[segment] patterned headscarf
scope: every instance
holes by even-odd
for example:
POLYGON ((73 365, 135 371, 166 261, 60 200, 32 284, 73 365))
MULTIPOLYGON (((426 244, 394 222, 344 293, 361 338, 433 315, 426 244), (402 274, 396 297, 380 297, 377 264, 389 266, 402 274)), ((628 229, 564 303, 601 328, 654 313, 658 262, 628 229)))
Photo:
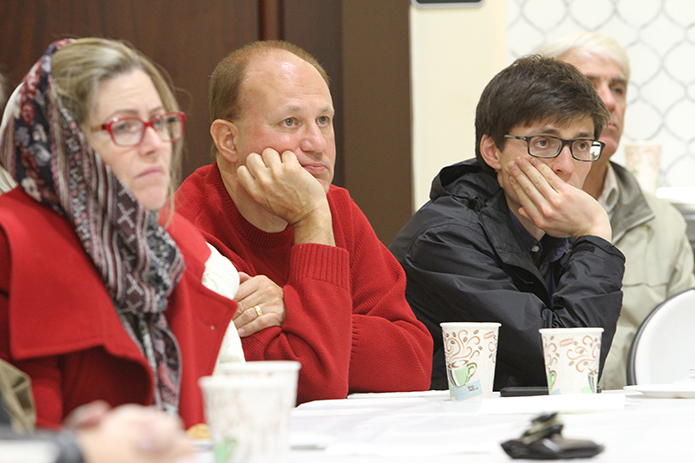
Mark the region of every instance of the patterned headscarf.
POLYGON ((52 54, 72 39, 53 43, 25 77, 20 88, 8 104, 6 111, 12 111, 0 139, 2 154, 0 161, 24 191, 37 201, 63 216, 72 224, 78 237, 101 277, 125 328, 148 359, 155 375, 155 403, 161 408, 174 412, 178 410, 179 388, 181 369, 178 345, 164 315, 169 296, 180 279, 185 267, 182 255, 171 237, 158 223, 158 214, 145 209, 89 145, 78 124, 64 106, 54 87, 52 76, 52 54))

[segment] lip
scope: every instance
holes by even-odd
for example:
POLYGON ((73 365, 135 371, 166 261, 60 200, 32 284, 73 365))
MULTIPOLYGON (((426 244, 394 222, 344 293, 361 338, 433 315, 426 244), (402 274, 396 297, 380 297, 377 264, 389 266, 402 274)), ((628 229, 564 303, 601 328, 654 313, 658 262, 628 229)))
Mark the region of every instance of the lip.
POLYGON ((138 173, 137 178, 145 178, 155 176, 162 176, 165 174, 165 170, 162 166, 158 166, 156 167, 152 167, 147 169, 143 171, 139 174, 138 173))
POLYGON ((325 165, 321 163, 309 163, 305 164, 301 164, 302 168, 306 169, 305 170, 313 175, 324 173, 327 169, 325 165))

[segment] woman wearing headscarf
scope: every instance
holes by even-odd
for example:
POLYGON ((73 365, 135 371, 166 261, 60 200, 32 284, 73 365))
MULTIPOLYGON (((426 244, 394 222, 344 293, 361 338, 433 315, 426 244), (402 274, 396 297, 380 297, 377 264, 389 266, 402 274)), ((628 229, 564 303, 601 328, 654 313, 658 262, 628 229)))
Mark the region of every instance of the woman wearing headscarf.
POLYGON ((55 42, 33 67, 8 101, 0 134, 1 162, 19 186, 0 197, 0 356, 30 376, 36 406, 38 427, 56 427, 75 408, 101 398, 113 406, 127 403, 150 404, 182 417, 187 428, 204 420, 198 378, 212 373, 226 331, 237 307, 232 299, 239 276, 228 261, 211 248, 192 225, 174 212, 170 197, 180 159, 184 119, 166 79, 146 57, 121 43, 102 39, 80 39, 55 42))

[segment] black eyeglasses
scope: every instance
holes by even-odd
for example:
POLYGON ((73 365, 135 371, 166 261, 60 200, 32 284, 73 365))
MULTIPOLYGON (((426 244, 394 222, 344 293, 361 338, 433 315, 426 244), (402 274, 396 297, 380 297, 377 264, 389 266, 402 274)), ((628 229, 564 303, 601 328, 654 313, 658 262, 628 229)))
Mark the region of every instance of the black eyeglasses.
POLYGON ((511 139, 516 139, 526 141, 528 154, 538 158, 553 158, 558 156, 567 144, 570 148, 570 153, 574 159, 585 162, 593 162, 598 160, 605 145, 603 142, 590 139, 581 139, 567 140, 545 135, 521 136, 505 135, 504 138, 511 139))
POLYGON ((107 131, 115 145, 126 147, 136 146, 142 143, 147 128, 152 127, 156 132, 162 141, 173 142, 179 140, 182 136, 185 123, 185 114, 181 112, 168 112, 163 114, 155 115, 147 122, 135 117, 116 118, 104 124, 91 128, 90 132, 107 131))

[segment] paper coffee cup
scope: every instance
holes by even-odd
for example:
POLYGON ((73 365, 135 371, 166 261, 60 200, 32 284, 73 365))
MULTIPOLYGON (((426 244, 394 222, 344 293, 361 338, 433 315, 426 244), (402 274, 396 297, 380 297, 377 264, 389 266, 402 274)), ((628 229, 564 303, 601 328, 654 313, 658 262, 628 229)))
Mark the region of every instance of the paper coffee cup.
POLYGON ((473 401, 491 397, 493 387, 497 350, 499 323, 446 322, 440 324, 442 331, 448 381, 451 400, 459 401, 473 401))
POLYGON ((603 328, 583 328, 551 328, 539 330, 542 337, 545 367, 549 394, 596 393, 598 380, 601 345, 601 339, 603 328))

